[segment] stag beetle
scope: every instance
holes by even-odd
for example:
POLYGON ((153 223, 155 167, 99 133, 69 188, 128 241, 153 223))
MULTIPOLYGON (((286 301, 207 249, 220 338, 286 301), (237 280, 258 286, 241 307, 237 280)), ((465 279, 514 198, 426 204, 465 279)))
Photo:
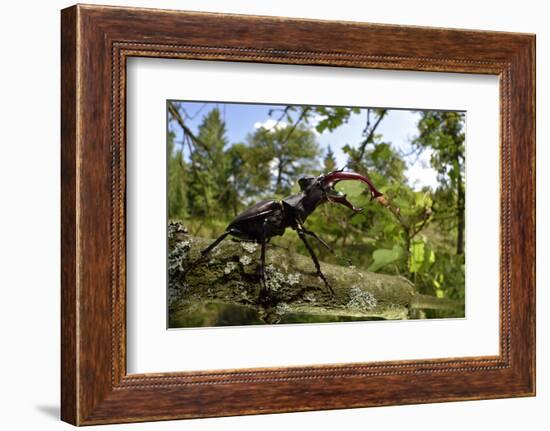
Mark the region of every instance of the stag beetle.
POLYGON ((264 200, 253 205, 237 216, 227 227, 224 233, 201 252, 203 258, 207 255, 229 235, 242 240, 252 241, 261 244, 261 257, 260 274, 263 291, 265 289, 265 262, 266 244, 275 236, 282 236, 288 227, 295 230, 305 245, 315 266, 318 275, 333 295, 335 293, 321 270, 319 261, 306 237, 308 235, 316 239, 334 255, 334 252, 329 245, 316 234, 304 227, 304 223, 309 215, 321 204, 328 202, 338 203, 346 206, 355 212, 359 212, 363 209, 354 206, 347 200, 346 195, 338 191, 333 187, 341 180, 356 180, 364 182, 369 188, 371 200, 383 196, 372 184, 369 178, 357 173, 338 170, 316 177, 302 177, 298 181, 301 192, 279 200, 264 200))

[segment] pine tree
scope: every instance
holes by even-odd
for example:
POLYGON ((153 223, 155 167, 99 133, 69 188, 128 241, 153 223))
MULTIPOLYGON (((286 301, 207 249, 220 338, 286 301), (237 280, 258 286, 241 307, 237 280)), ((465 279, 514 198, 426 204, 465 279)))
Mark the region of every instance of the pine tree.
POLYGON ((168 134, 167 146, 168 162, 168 215, 169 219, 177 219, 181 220, 185 219, 187 212, 187 199, 185 191, 186 165, 184 161, 183 154, 181 149, 176 149, 174 139, 175 137, 173 132, 168 134))
POLYGON ((324 167, 325 173, 328 173, 333 171, 336 170, 336 159, 330 145, 329 144, 324 160, 324 167))
POLYGON ((188 183, 188 195, 191 212, 196 215, 207 216, 212 216, 219 208, 226 209, 230 206, 230 190, 227 178, 228 163, 225 152, 228 141, 226 135, 226 127, 218 108, 213 108, 204 118, 199 128, 199 132, 194 142, 194 151, 191 157, 193 173, 188 183))
POLYGON ((274 130, 258 129, 253 135, 249 136, 249 143, 251 150, 255 154, 256 166, 256 180, 264 181, 268 179, 273 192, 278 195, 289 194, 292 186, 299 177, 304 174, 310 174, 318 168, 319 147, 315 139, 315 135, 309 130, 301 127, 290 126, 274 130))

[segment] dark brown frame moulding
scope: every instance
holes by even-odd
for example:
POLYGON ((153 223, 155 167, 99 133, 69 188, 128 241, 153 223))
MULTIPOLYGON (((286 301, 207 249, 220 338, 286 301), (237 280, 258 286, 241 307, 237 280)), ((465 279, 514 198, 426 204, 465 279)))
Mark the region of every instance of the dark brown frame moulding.
POLYGON ((61 149, 62 229, 61 416, 64 421, 78 425, 314 410, 525 396, 535 395, 535 35, 525 34, 326 21, 84 5, 76 5, 61 12, 61 149), (375 69, 490 74, 499 76, 500 146, 500 222, 500 347, 498 356, 453 358, 215 371, 126 374, 125 171, 126 140, 125 135, 126 60, 133 56, 301 65, 321 65, 375 69))

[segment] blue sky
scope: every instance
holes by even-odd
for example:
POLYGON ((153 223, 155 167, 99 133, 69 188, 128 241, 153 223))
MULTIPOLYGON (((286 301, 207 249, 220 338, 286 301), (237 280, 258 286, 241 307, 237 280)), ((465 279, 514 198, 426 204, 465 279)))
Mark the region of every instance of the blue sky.
MULTIPOLYGON (((230 143, 246 142, 246 136, 260 127, 272 128, 281 115, 284 105, 239 104, 233 103, 183 102, 183 108, 187 116, 185 120, 188 127, 194 132, 198 132, 198 127, 206 114, 217 106, 226 122, 227 136, 230 143), (274 110, 270 117, 270 110, 274 110)), ((384 141, 390 143, 395 148, 406 154, 411 151, 410 140, 417 135, 417 123, 420 115, 414 111, 391 109, 381 122, 375 132, 382 135, 384 141)), ((352 115, 348 123, 337 128, 332 132, 316 133, 318 141, 324 153, 330 144, 337 160, 337 166, 344 167, 348 157, 342 152, 342 147, 347 144, 355 146, 364 139, 362 133, 366 118, 366 109, 362 109, 360 113, 352 115)), ((426 186, 435 188, 437 184, 436 173, 429 165, 430 154, 426 151, 419 157, 413 155, 405 158, 408 165, 407 176, 412 187, 419 188, 426 186)), ((176 143, 181 142, 181 131, 180 127, 175 127, 176 143)), ((316 124, 311 124, 312 129, 316 124)))

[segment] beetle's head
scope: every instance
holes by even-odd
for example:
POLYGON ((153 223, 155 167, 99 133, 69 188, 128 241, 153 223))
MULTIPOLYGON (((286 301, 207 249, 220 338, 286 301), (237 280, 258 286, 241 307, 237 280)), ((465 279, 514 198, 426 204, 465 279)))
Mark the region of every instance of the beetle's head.
POLYGON ((367 185, 371 195, 371 200, 383 196, 375 187, 369 178, 360 174, 353 172, 345 172, 342 170, 338 170, 316 177, 303 177, 299 179, 299 185, 302 191, 308 194, 322 192, 324 198, 330 202, 341 204, 351 209, 355 212, 359 212, 363 209, 355 207, 352 203, 348 201, 346 195, 335 189, 335 185, 340 181, 349 180, 361 181, 367 185))

